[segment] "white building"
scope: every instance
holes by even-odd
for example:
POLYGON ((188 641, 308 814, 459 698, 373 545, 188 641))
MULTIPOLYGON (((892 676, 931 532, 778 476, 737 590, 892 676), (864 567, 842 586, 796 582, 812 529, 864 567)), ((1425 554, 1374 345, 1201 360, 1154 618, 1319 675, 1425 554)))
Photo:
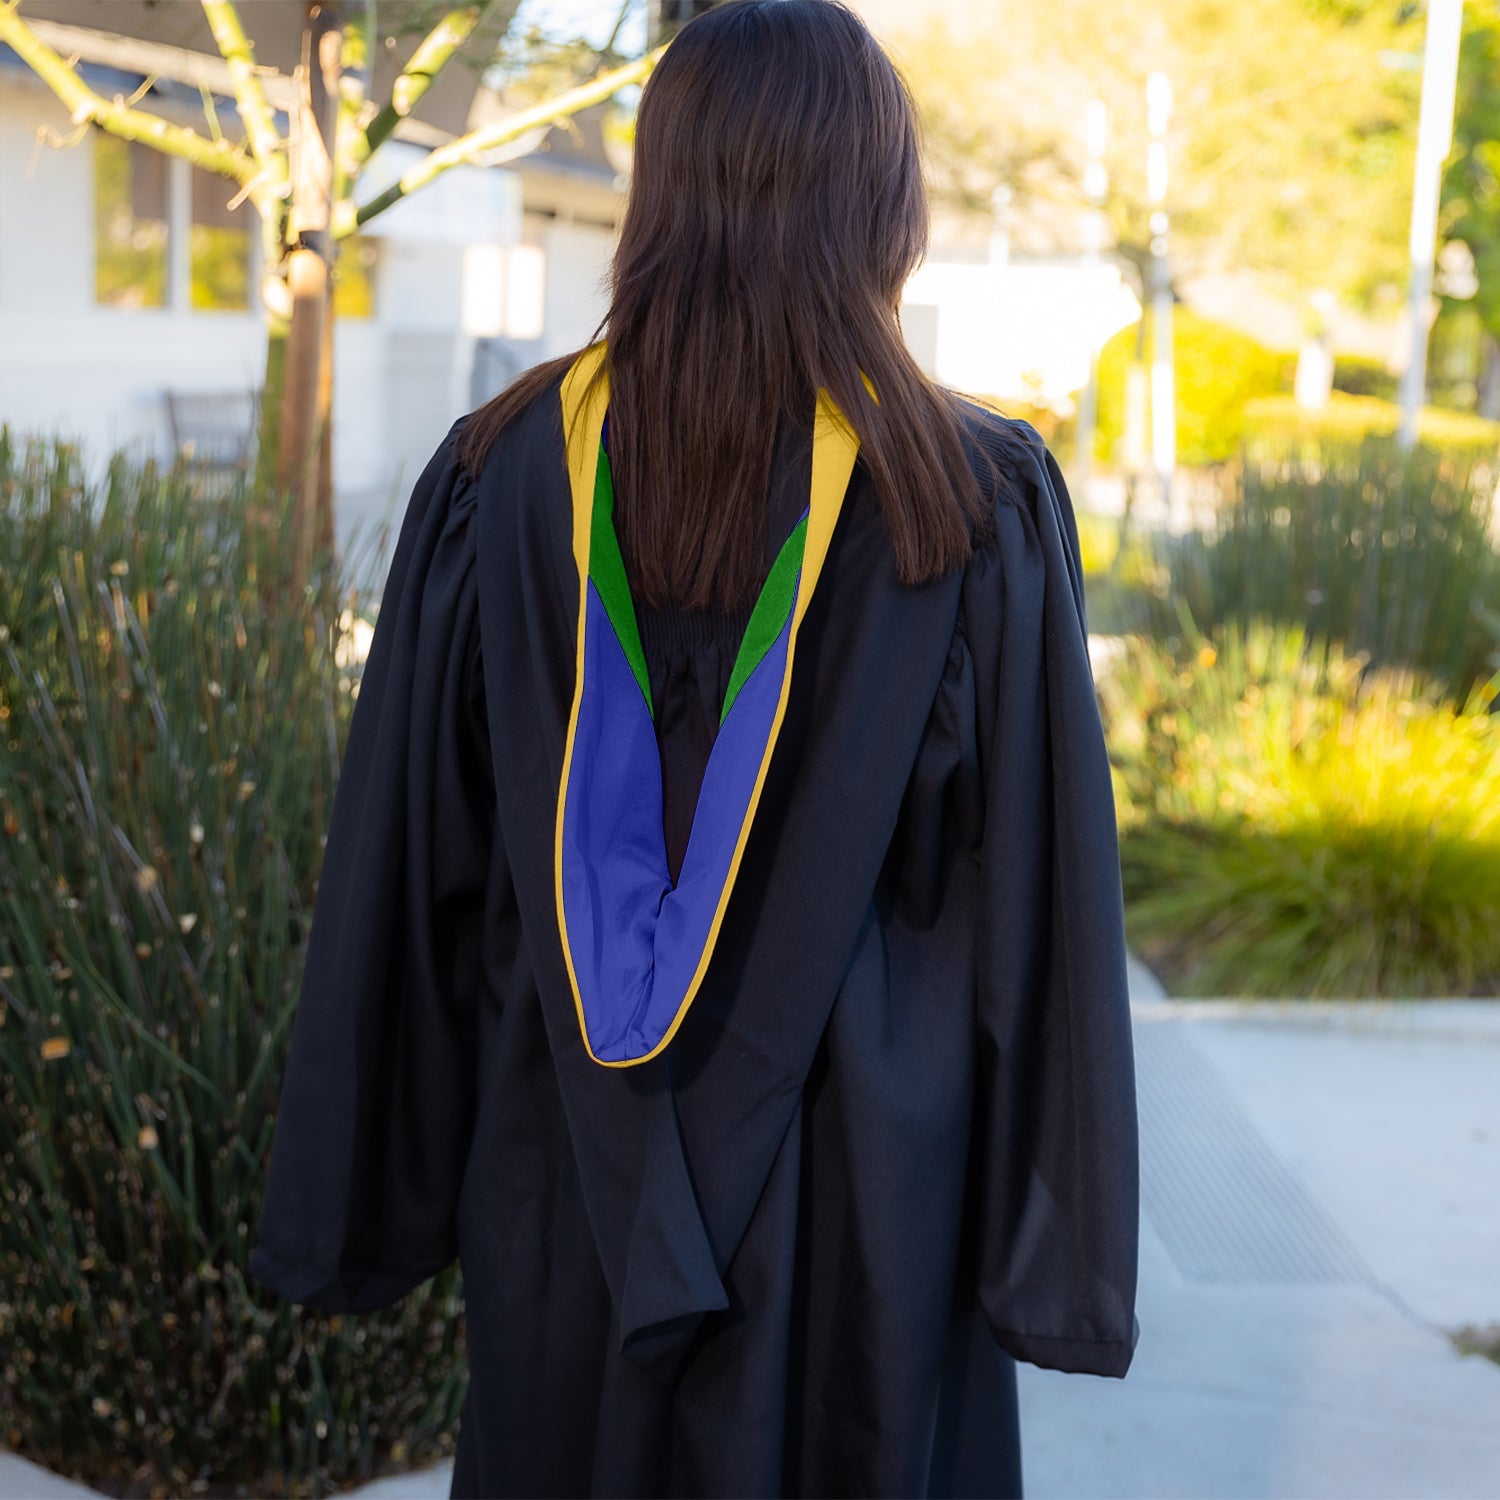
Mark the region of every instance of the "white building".
MULTIPOLYGON (((250 207, 227 208, 234 184, 94 129, 74 130, 61 103, 8 49, 0 48, 0 420, 18 430, 77 439, 93 462, 119 448, 164 459, 173 451, 166 393, 248 396, 264 378, 267 332, 259 295, 259 237, 250 207)), ((604 312, 607 269, 625 184, 604 154, 597 112, 579 119, 582 147, 558 129, 530 155, 505 167, 459 167, 377 219, 341 253, 335 338, 335 482, 341 526, 400 499, 450 423, 519 369, 582 342, 604 312)), ((371 160, 367 196, 447 133, 417 127, 413 141, 392 140, 371 160)), ((204 128, 198 91, 164 80, 141 107, 204 128)), ((79 70, 105 96, 138 90, 143 76, 84 61, 79 70)), ((231 100, 219 98, 215 107, 226 134, 238 129, 231 100)))
MULTIPOLYGON (((0 423, 77 438, 95 463, 120 447, 165 459, 173 448, 166 393, 247 394, 263 381, 266 344, 252 210, 227 208, 233 184, 93 129, 74 131, 60 102, 8 49, 0 48, 0 423)), ((400 506, 422 464, 453 420, 529 365, 583 343, 606 310, 609 263, 628 181, 611 161, 599 107, 576 117, 577 132, 553 127, 535 149, 503 166, 458 168, 374 221, 342 253, 335 355, 335 491, 341 532, 400 506)), ((1008 264, 959 262, 937 248, 908 284, 902 326, 921 365, 938 379, 981 398, 1046 401, 1064 411, 1087 377, 1089 350, 1138 316, 1138 305, 1110 263, 1089 268, 1073 260, 1008 264)), ((141 106, 203 129, 202 70, 220 66, 203 35, 162 30, 199 11, 116 0, 108 16, 131 36, 106 35, 85 24, 100 11, 77 0, 29 0, 27 14, 59 50, 77 53, 85 79, 106 96, 139 90, 148 71, 159 80, 141 106)), ((469 75, 467 87, 455 83, 372 159, 363 193, 372 193, 424 150, 502 106, 469 75)), ((257 56, 277 63, 292 41, 275 30, 301 7, 261 10, 257 56)), ((238 129, 231 99, 220 95, 215 105, 226 134, 238 129)))

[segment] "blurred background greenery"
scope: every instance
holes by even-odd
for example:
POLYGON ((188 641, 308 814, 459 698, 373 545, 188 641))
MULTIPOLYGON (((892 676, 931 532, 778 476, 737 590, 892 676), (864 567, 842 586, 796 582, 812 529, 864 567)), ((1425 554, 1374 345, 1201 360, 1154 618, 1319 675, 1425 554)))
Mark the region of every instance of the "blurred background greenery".
MULTIPOLYGON (((380 572, 355 552, 320 559, 314 588, 287 593, 275 542, 288 516, 249 481, 206 497, 188 471, 5 430, 0 439, 0 1107, 0 1436, 9 1447, 119 1494, 316 1494, 444 1453, 462 1394, 462 1300, 449 1272, 386 1313, 345 1321, 288 1310, 244 1276, 329 807, 380 572)), ((1398 444, 1397 372, 1371 354, 1336 352, 1326 402, 1298 399, 1298 348, 1274 346, 1174 294, 1175 460, 1193 502, 1185 525, 1131 503, 1129 383, 1155 352, 1149 316, 1115 333, 1099 350, 1092 450, 1080 455, 1078 405, 992 396, 1002 412, 1033 422, 1071 474, 1082 457, 1127 503, 1108 510, 1080 485, 1078 517, 1101 708, 1114 772, 1130 940, 1176 996, 1454 996, 1500 992, 1500 58, 1500 7, 1469 0, 1439 230, 1470 270, 1439 281, 1417 445, 1398 444)), ((933 205, 954 237, 991 235, 996 186, 1009 190, 1017 247, 1088 209, 1080 124, 1091 98, 1110 103, 1108 239, 1144 303, 1151 255, 1142 84, 1147 67, 1170 71, 1180 100, 1171 135, 1174 276, 1251 272, 1293 307, 1326 292, 1365 318, 1396 318, 1405 294, 1423 7, 1394 0, 1162 0, 1132 8, 1059 0, 1045 7, 1000 6, 1005 23, 964 31, 943 11, 903 7, 891 44, 921 103, 933 205)), ((165 295, 156 240, 124 214, 123 153, 104 149, 96 182, 102 303, 155 306, 165 295)), ((517 93, 619 58, 566 32, 520 28, 517 93)), ((207 230, 190 261, 192 298, 238 303, 250 293, 227 230, 207 230)), ((374 244, 340 263, 341 311, 367 318, 379 297, 374 244)))
POLYGON ((1079 453, 1081 399, 992 403, 1036 425, 1076 486, 1091 628, 1098 640, 1100 697, 1116 773, 1130 938, 1176 996, 1453 996, 1500 992, 1500 842, 1496 830, 1496 677, 1500 664, 1500 8, 1486 0, 1464 5, 1451 145, 1442 168, 1423 403, 1411 447, 1398 442, 1400 359, 1344 344, 1348 328, 1398 317, 1407 291, 1426 6, 1368 0, 1278 0, 1232 9, 1204 0, 1161 0, 1126 12, 1088 0, 1063 0, 984 29, 962 3, 928 26, 902 30, 901 60, 923 104, 935 201, 982 245, 995 228, 995 188, 1001 186, 1011 256, 1042 245, 1093 207, 1144 311, 1099 347, 1090 452, 1079 453), (1168 128, 1175 506, 1152 507, 1145 406, 1131 406, 1132 379, 1144 390, 1159 327, 1150 307, 1154 234, 1143 88, 1148 67, 1169 76, 1174 100, 1168 128), (1330 364, 1325 390, 1298 378, 1308 344, 1330 364), (1106 106, 1108 135, 1086 149, 1082 122, 1094 101, 1106 106), (1109 182, 1104 198, 1087 191, 1090 160, 1109 182))
POLYGON ((193 492, 184 474, 113 461, 100 485, 88 486, 69 444, 22 441, 0 428, 0 820, 0 876, 6 915, 0 929, 0 1272, 7 1446, 108 1489, 144 1474, 150 1483, 129 1493, 301 1493, 441 1454, 464 1394, 458 1273, 445 1274, 378 1319, 290 1315, 247 1281, 245 1271, 341 745, 357 685, 353 611, 329 595, 285 596, 269 586, 285 516, 251 504, 242 490, 217 501, 193 492), (203 1488, 203 1475, 239 1476, 241 1488, 203 1488))

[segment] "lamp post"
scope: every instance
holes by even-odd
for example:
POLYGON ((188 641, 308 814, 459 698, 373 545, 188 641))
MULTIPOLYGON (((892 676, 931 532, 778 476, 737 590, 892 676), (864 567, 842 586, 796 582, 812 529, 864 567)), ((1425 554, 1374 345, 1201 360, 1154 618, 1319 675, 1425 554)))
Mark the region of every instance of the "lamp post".
POLYGON ((1425 398, 1428 339, 1428 300, 1431 294, 1442 167, 1451 147, 1463 5, 1463 0, 1428 0, 1423 62, 1423 75, 1409 247, 1411 263, 1409 307, 1410 355, 1400 385, 1401 422, 1398 434, 1399 447, 1409 449, 1415 445, 1419 414, 1425 398))
MULTIPOLYGON (((1098 281, 1096 270, 1100 263, 1105 227, 1103 205, 1108 189, 1108 173, 1103 159, 1107 140, 1107 108, 1104 99, 1095 98, 1090 101, 1086 119, 1086 141, 1088 156, 1084 180, 1084 190, 1090 204, 1084 227, 1084 263, 1091 293, 1098 281)), ((1099 351, 1091 315, 1088 333, 1089 368, 1079 407, 1073 488, 1081 503, 1087 507, 1097 414, 1098 364, 1099 351)))
POLYGON ((1175 398, 1172 344, 1172 302, 1168 261, 1168 216, 1165 209, 1168 169, 1165 136, 1172 109, 1172 89, 1164 72, 1152 71, 1147 79, 1147 119, 1148 127, 1147 172, 1148 201, 1152 206, 1150 225, 1151 277, 1154 331, 1151 382, 1152 450, 1164 514, 1169 523, 1172 517, 1175 455, 1175 398))
POLYGON ((996 267, 1004 267, 1010 263, 1010 219, 1013 191, 1009 185, 1003 182, 996 185, 991 194, 991 230, 989 248, 989 264, 996 267))

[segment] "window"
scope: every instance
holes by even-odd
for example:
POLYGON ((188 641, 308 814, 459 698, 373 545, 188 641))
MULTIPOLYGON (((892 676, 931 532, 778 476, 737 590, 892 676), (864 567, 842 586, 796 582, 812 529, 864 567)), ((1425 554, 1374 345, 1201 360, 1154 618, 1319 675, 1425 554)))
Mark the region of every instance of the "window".
POLYGON ((338 319, 367 319, 374 316, 375 293, 379 240, 356 234, 348 237, 340 243, 333 273, 333 308, 338 319))
POLYGON ((234 182, 143 145, 94 130, 96 299, 99 304, 124 308, 171 308, 175 310, 242 311, 250 309, 252 296, 253 235, 259 232, 254 210, 248 203, 228 206, 239 190, 234 182))
POLYGON ((94 136, 95 183, 96 297, 99 304, 135 308, 166 306, 168 271, 167 160, 161 153, 96 130, 94 136))
POLYGON ((191 305, 194 310, 246 310, 250 304, 251 235, 255 228, 253 209, 244 201, 231 211, 226 205, 240 190, 232 180, 190 165, 191 188, 191 220, 189 240, 191 305))

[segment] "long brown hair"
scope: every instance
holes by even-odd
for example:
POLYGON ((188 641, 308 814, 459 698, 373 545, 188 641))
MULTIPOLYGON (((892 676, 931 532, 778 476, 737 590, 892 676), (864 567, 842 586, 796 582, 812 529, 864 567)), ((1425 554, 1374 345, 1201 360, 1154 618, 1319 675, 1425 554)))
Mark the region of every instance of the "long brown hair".
MULTIPOLYGON (((987 448, 966 447, 959 396, 925 376, 903 341, 898 309, 903 283, 927 251, 929 226, 917 113, 906 83, 859 17, 839 0, 727 0, 689 21, 672 41, 643 88, 637 119, 632 181, 611 272, 611 304, 589 343, 607 329, 610 458, 618 536, 634 594, 648 606, 742 607, 761 587, 767 488, 778 419, 809 433, 816 389, 825 387, 855 430, 888 526, 900 577, 909 584, 929 580, 964 562, 989 510, 968 452, 981 452, 1001 486, 987 448)), ((459 460, 476 474, 500 431, 571 366, 577 350, 525 372, 468 420, 460 437, 459 460)))

